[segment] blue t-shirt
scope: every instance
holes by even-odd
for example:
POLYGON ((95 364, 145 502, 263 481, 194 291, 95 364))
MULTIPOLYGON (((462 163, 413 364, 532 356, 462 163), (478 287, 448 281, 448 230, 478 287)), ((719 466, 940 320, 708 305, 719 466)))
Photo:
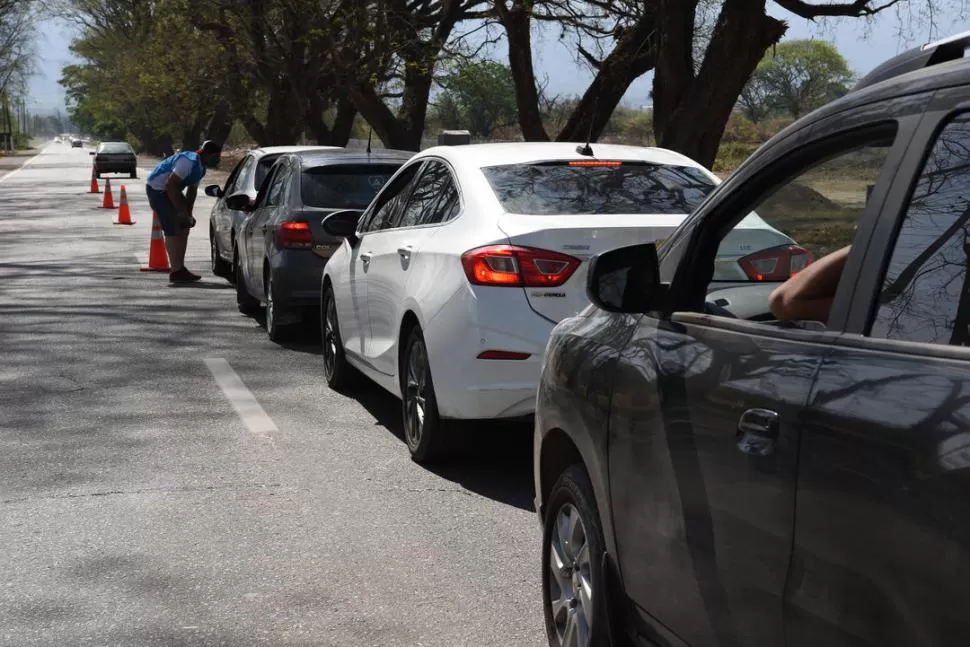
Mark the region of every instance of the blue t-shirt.
POLYGON ((170 156, 158 164, 148 176, 147 182, 150 187, 159 191, 164 191, 169 178, 173 172, 181 178, 180 187, 183 191, 187 187, 196 185, 202 180, 206 173, 206 168, 198 154, 193 151, 183 151, 170 156))

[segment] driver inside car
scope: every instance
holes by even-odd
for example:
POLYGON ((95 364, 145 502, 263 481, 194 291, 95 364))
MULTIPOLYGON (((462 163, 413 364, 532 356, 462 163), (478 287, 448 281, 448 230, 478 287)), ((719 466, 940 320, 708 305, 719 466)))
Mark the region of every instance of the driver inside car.
POLYGON ((846 246, 823 257, 783 283, 770 294, 769 301, 770 310, 778 321, 815 321, 827 323, 833 299, 851 247, 846 246))

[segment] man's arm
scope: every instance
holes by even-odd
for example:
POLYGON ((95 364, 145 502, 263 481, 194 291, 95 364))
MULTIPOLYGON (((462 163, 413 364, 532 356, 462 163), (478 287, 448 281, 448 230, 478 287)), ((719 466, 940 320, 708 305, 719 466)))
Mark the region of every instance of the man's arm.
POLYGON ((173 168, 166 185, 166 191, 181 218, 187 219, 191 215, 192 205, 194 203, 195 195, 192 191, 193 187, 189 188, 192 202, 189 202, 182 193, 181 186, 181 181, 191 173, 194 167, 193 163, 190 159, 183 157, 176 162, 173 168))
POLYGON ((769 303, 772 314, 780 321, 814 321, 827 322, 831 307, 851 246, 847 246, 816 261, 774 290, 769 297, 769 303))
POLYGON ((191 215, 197 195, 198 189, 199 184, 193 184, 187 188, 186 195, 186 202, 188 206, 188 210, 191 215))

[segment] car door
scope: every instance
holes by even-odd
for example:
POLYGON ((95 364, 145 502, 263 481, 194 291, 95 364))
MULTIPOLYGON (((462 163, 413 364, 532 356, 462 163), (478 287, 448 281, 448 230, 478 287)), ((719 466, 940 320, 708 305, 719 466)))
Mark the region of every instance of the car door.
POLYGON ((253 163, 252 155, 246 155, 237 165, 228 179, 222 191, 222 196, 217 201, 212 213, 213 221, 213 229, 215 233, 219 249, 223 256, 231 260, 232 249, 231 226, 231 213, 225 203, 227 197, 238 191, 239 180, 244 174, 247 165, 253 163))
POLYGON ((262 204, 258 205, 246 222, 247 232, 247 261, 249 265, 251 291, 257 295, 263 295, 265 290, 263 271, 263 262, 265 258, 268 237, 273 235, 272 224, 277 211, 286 203, 287 189, 290 183, 292 162, 285 157, 277 163, 272 175, 267 181, 266 197, 262 204))
POLYGON ((970 167, 970 112, 966 112, 968 87, 942 91, 933 101, 947 107, 963 104, 963 112, 928 112, 909 156, 913 168, 894 186, 893 201, 884 211, 858 278, 845 338, 822 363, 807 413, 800 460, 795 537, 789 592, 788 646, 863 646, 970 645, 970 436, 970 167))
MULTIPOLYGON (((825 323, 783 324, 769 321, 768 291, 760 272, 734 287, 731 299, 722 299, 714 267, 722 244, 735 245, 753 209, 770 225, 820 255, 851 243, 856 248, 849 264, 860 264, 877 212, 910 136, 912 125, 882 124, 881 115, 858 111, 804 127, 774 144, 738 172, 692 218, 688 227, 666 242, 660 272, 670 283, 670 318, 644 316, 620 358, 612 405, 609 444, 610 478, 618 559, 625 586, 644 634, 669 645, 756 647, 785 644, 784 596, 795 518, 796 471, 804 423, 801 416, 821 361, 839 339, 842 323, 837 315, 825 323), (858 169, 859 179, 850 189, 831 183, 848 169, 858 169), (736 306, 745 318, 733 317, 730 308, 736 306), (826 236, 817 233, 824 217, 826 236)), ((836 304, 850 298, 841 287, 836 304)))
POLYGON ((369 281, 376 247, 380 242, 379 238, 393 229, 408 198, 415 178, 424 162, 419 160, 403 167, 392 177, 367 208, 361 218, 357 233, 358 241, 352 248, 349 257, 350 265, 348 275, 350 298, 348 306, 342 304, 343 299, 337 297, 338 318, 344 338, 345 350, 355 355, 362 361, 373 367, 371 361, 373 354, 368 348, 370 341, 370 320, 372 309, 369 281), (349 323, 346 334, 343 329, 345 319, 349 323))
POLYGON ((457 193, 450 169, 443 161, 432 158, 426 160, 395 225, 375 236, 370 245, 372 256, 367 278, 370 313, 368 359, 376 369, 387 375, 395 375, 398 368, 397 344, 400 334, 400 327, 408 297, 413 296, 409 282, 428 277, 426 272, 422 277, 422 268, 434 272, 436 267, 422 263, 422 246, 438 229, 435 225, 443 220, 445 210, 456 205, 449 198, 457 193))

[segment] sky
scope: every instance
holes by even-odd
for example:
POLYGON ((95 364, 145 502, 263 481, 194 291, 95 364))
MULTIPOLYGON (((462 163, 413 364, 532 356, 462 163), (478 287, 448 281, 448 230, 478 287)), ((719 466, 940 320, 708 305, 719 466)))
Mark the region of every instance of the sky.
MULTIPOLYGON (((793 15, 769 2, 770 14, 787 22, 789 26, 785 39, 806 38, 820 38, 832 42, 845 57, 857 75, 862 76, 883 61, 905 50, 923 43, 970 29, 970 0, 910 0, 871 19, 826 19, 813 23, 793 15), (920 10, 933 2, 943 6, 939 13, 932 15, 920 10)), ((29 102, 30 108, 34 113, 51 113, 59 109, 64 111, 64 93, 58 82, 62 67, 74 61, 68 47, 72 37, 71 28, 55 22, 41 24, 38 37, 38 74, 32 79, 29 102)), ((593 75, 587 67, 575 63, 574 50, 558 40, 558 32, 549 28, 534 39, 534 52, 537 75, 546 81, 548 91, 554 95, 578 95, 584 91, 593 75)), ((630 106, 648 106, 652 75, 647 74, 635 83, 624 98, 624 104, 630 106)), ((501 55, 501 47, 493 55, 501 55)))

